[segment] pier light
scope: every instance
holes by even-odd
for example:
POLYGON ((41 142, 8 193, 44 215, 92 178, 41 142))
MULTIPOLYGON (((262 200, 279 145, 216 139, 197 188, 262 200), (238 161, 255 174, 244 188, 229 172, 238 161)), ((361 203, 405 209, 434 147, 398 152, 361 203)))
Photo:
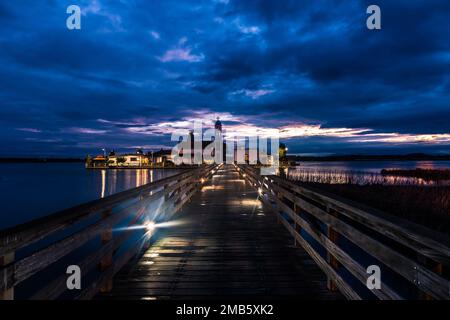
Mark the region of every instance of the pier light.
POLYGON ((155 231, 156 225, 153 221, 150 221, 146 223, 145 226, 145 227, 148 232, 152 232, 154 229, 155 231))
POLYGON ((205 180, 204 178, 200 178, 202 179, 200 180, 202 184, 206 181, 205 180))
POLYGON ((244 179, 246 176, 245 172, 243 175, 244 179))
POLYGON ((263 192, 262 188, 258 188, 258 194, 261 195, 263 194, 263 192))

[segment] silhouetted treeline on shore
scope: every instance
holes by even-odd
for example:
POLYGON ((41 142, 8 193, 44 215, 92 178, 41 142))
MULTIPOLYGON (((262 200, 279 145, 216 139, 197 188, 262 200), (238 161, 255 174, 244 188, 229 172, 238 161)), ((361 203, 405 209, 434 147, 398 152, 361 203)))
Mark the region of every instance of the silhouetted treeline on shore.
POLYGON ((0 158, 0 163, 69 163, 82 162, 86 161, 84 159, 76 158, 31 158, 11 157, 3 157, 5 158, 0 158))

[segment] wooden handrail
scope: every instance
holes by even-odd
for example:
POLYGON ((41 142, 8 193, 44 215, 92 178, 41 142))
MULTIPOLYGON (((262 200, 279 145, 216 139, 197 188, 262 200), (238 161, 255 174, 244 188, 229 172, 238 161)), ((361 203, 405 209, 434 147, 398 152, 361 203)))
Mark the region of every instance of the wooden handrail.
POLYGON ((270 178, 281 184, 285 189, 289 189, 295 192, 341 213, 356 221, 365 225, 376 231, 417 251, 425 256, 443 263, 450 264, 450 237, 444 234, 440 234, 427 228, 408 221, 373 209, 369 210, 363 210, 347 202, 352 201, 343 201, 316 191, 300 186, 276 176, 270 178))
MULTIPOLYGON (((450 299, 450 281, 442 275, 441 268, 450 266, 450 242, 447 235, 437 233, 422 226, 370 209, 362 209, 355 204, 309 188, 301 186, 277 176, 261 176, 251 166, 238 166, 239 170, 251 184, 262 190, 261 200, 275 211, 282 223, 310 255, 342 293, 350 299, 360 299, 361 295, 346 279, 339 274, 339 266, 343 267, 365 286, 367 278, 366 269, 357 257, 353 256, 351 250, 346 250, 339 241, 335 241, 325 232, 316 224, 321 223, 328 230, 332 229, 345 239, 361 249, 384 266, 410 282, 417 290, 437 299, 450 299), (323 257, 319 253, 295 226, 297 226, 315 240, 337 262, 332 264, 323 257), (310 219, 306 219, 302 212, 307 214, 318 223, 312 223, 310 219), (423 256, 427 258, 424 264, 423 256)), ((392 286, 382 281, 381 289, 370 290, 378 299, 402 299, 401 294, 392 286)))
MULTIPOLYGON (((51 266, 98 236, 102 234, 102 243, 100 249, 83 258, 78 264, 85 274, 95 266, 101 264, 101 274, 95 284, 91 284, 78 295, 79 298, 90 297, 96 294, 98 290, 105 288, 105 283, 111 282, 111 278, 129 259, 137 254, 142 245, 142 239, 131 245, 121 257, 115 257, 117 250, 132 237, 132 229, 127 229, 118 236, 112 238, 112 229, 127 217, 132 217, 127 226, 141 225, 147 209, 154 201, 164 198, 164 203, 157 209, 165 216, 174 214, 197 191, 202 179, 208 179, 217 167, 212 165, 194 169, 101 199, 77 206, 0 232, 0 257, 9 257, 23 248, 45 241, 45 247, 37 250, 17 260, 2 260, 0 266, 0 299, 13 299, 13 289, 17 285, 51 266), (69 231, 75 227, 81 230, 69 231)), ((66 290, 66 282, 67 275, 63 274, 51 281, 32 296, 33 299, 56 299, 66 290)))
POLYGON ((191 172, 185 172, 169 177, 135 188, 120 192, 107 197, 89 202, 67 209, 55 213, 26 223, 15 226, 5 230, 0 230, 0 257, 8 252, 17 250, 34 242, 38 241, 52 233, 89 218, 100 210, 106 210, 111 208, 122 202, 145 193, 150 192, 162 187, 166 184, 181 178, 190 176, 191 172))

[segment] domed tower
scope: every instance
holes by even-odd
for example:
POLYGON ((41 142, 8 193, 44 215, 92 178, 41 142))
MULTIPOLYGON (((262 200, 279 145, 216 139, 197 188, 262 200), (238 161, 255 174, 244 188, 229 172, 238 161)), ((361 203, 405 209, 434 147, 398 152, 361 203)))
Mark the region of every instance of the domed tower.
POLYGON ((215 123, 215 129, 220 131, 221 133, 222 131, 222 124, 220 120, 219 121, 219 117, 217 117, 217 119, 215 123))

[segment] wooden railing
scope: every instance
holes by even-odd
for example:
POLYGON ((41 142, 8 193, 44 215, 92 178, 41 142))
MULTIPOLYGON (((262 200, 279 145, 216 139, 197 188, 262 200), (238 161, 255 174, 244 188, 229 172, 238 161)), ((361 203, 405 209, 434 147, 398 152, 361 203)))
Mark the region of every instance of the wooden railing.
POLYGON ((294 238, 296 243, 302 246, 327 276, 329 290, 338 289, 349 299, 364 299, 368 298, 389 299, 450 299, 449 269, 450 265, 450 238, 446 235, 435 232, 405 220, 367 208, 362 209, 359 205, 310 188, 302 186, 277 176, 260 176, 257 170, 249 166, 237 166, 241 174, 259 190, 261 200, 276 212, 280 222, 287 228, 294 238), (366 284, 370 274, 366 268, 370 265, 377 265, 381 271, 381 288, 369 290, 366 284))
POLYGON ((208 178, 215 172, 217 166, 203 166, 151 183, 62 211, 46 217, 0 232, 0 299, 15 299, 14 289, 28 281, 34 283, 33 287, 40 288, 33 295, 25 298, 38 299, 55 299, 69 293, 71 298, 86 299, 94 297, 99 291, 103 292, 111 290, 113 277, 129 260, 137 255, 148 243, 153 231, 144 227, 154 225, 147 222, 150 208, 156 204, 159 217, 167 219, 182 207, 208 178), (68 292, 66 282, 67 277, 66 270, 68 264, 79 266, 83 276, 83 289, 68 292), (136 237, 136 230, 140 230, 142 234, 136 237))

